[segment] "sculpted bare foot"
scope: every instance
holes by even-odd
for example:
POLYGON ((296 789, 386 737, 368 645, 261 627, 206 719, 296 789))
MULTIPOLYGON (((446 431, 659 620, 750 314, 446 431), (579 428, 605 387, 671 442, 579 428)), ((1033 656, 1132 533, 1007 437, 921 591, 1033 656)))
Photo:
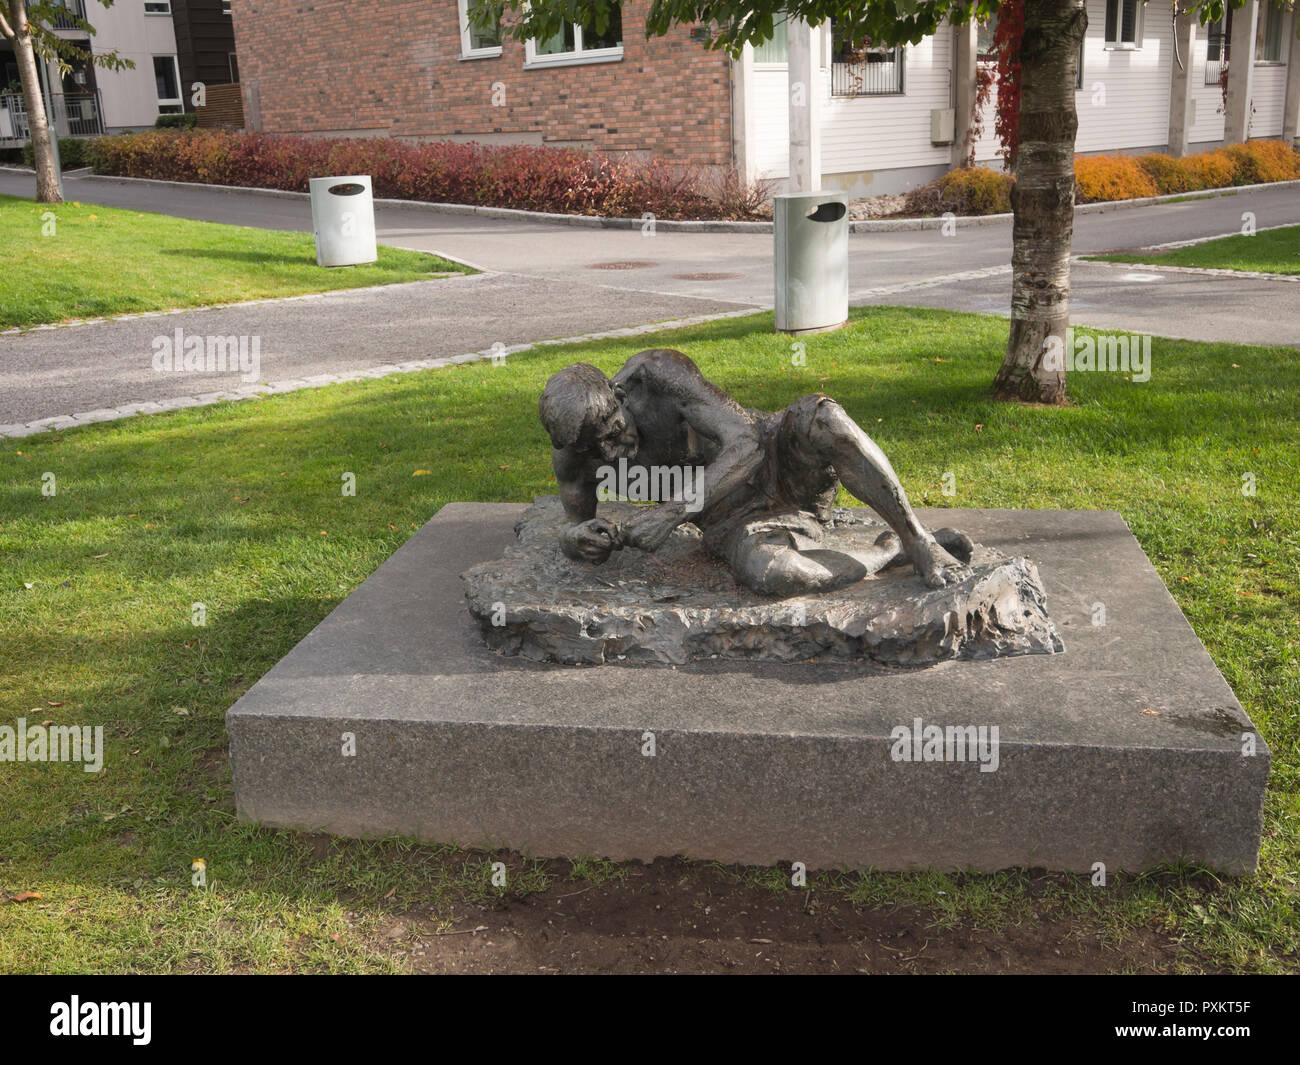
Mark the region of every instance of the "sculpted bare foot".
POLYGON ((945 527, 934 531, 934 538, 948 553, 962 563, 969 563, 973 553, 974 543, 968 535, 958 530, 949 527, 945 527))
MULTIPOLYGON (((971 572, 970 568, 952 554, 936 539, 915 542, 912 553, 912 560, 918 574, 926 585, 931 588, 940 588, 959 581, 969 576, 971 572)), ((959 541, 952 541, 954 549, 960 551, 962 546, 959 541)), ((954 530, 941 530, 946 534, 954 530)))

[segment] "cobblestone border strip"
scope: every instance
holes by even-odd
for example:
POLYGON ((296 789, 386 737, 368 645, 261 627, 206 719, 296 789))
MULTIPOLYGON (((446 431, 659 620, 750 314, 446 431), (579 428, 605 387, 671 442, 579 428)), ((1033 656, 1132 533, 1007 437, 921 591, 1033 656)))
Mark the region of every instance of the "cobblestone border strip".
POLYGON ((120 420, 140 414, 153 414, 232 401, 241 401, 305 389, 443 367, 525 352, 536 348, 634 336, 662 330, 688 327, 713 321, 764 313, 764 308, 746 308, 737 310, 665 321, 570 337, 544 340, 444 357, 383 365, 367 369, 252 385, 229 390, 214 391, 156 401, 132 402, 115 407, 49 417, 26 423, 0 425, 0 438, 19 438, 91 424, 120 420))
MULTIPOLYGON (((1229 233, 1142 246, 1139 250, 1159 251, 1185 248, 1217 240, 1226 239, 1236 236, 1244 236, 1248 234, 1238 231, 1229 233)), ((1255 233, 1285 228, 1293 228, 1300 223, 1293 222, 1255 228, 1255 233)))
POLYGON ((1112 269, 1121 268, 1131 271, 1146 270, 1162 273, 1174 273, 1280 282, 1300 283, 1300 275, 1292 275, 1219 268, 1190 267, 1149 263, 1116 262, 1081 258, 1072 258, 1072 263, 1089 266, 1099 266, 1112 269))
MULTIPOLYGON (((590 228, 639 229, 645 224, 642 219, 568 215, 503 208, 421 201, 375 198, 376 206, 418 208, 436 212, 547 223, 590 228)), ((1275 188, 1300 187, 1300 180, 1229 187, 1125 200, 1074 205, 1075 213, 1086 214, 1135 208, 1168 202, 1212 198, 1275 188)), ((310 194, 303 192, 89 174, 79 180, 133 183, 305 199, 310 194)), ((655 231, 674 232, 772 232, 774 223, 765 221, 680 221, 655 219, 655 231)), ((862 220, 850 222, 850 232, 890 232, 940 229, 946 221, 940 218, 862 220)), ((956 216, 953 222, 960 227, 994 225, 1010 222, 1014 215, 956 216)), ((25 173, 32 173, 22 168, 3 168, 25 173)))

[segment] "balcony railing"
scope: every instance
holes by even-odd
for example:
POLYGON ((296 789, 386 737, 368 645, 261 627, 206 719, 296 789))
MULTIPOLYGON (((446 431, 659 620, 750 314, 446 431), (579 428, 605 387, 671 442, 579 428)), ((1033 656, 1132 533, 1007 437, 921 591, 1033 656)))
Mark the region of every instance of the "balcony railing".
POLYGON ((73 18, 85 19, 86 13, 84 0, 57 0, 58 4, 67 9, 70 14, 56 16, 53 25, 53 29, 64 30, 72 30, 80 28, 73 22, 73 18))
MULTIPOLYGON (((97 136, 105 132, 101 107, 97 92, 56 94, 52 98, 54 113, 53 130, 60 136, 97 136)), ((0 94, 0 142, 24 142, 30 139, 30 129, 23 97, 17 94, 0 94)))
POLYGON ((862 96, 903 94, 904 90, 903 74, 904 66, 902 48, 868 51, 861 62, 851 62, 837 57, 832 64, 831 96, 862 96))

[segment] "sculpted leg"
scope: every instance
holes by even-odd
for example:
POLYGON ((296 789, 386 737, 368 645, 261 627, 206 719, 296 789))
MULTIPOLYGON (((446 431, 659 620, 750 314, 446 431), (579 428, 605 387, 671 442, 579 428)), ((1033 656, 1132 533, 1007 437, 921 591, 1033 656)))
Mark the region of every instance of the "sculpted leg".
POLYGON ((876 511, 898 535, 903 549, 926 584, 931 587, 941 587, 969 574, 969 569, 948 551, 920 524, 892 467, 882 451, 835 401, 826 399, 818 405, 809 433, 809 442, 833 467, 845 488, 876 511))
POLYGON ((884 533, 872 547, 851 552, 812 548, 799 549, 784 543, 757 538, 742 544, 733 557, 732 568, 738 580, 761 595, 786 596, 829 591, 855 583, 906 557, 898 537, 891 533, 884 533))

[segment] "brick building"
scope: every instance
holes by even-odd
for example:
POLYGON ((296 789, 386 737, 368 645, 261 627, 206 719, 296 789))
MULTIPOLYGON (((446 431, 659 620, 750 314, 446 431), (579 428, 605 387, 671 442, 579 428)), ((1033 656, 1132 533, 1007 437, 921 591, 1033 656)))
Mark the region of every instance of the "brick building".
POLYGON ((478 33, 466 24, 464 0, 386 0, 381 4, 360 4, 349 0, 232 0, 246 127, 266 132, 540 144, 643 153, 705 165, 729 164, 731 159, 731 62, 720 53, 708 51, 683 28, 663 38, 646 40, 643 26, 649 0, 625 0, 620 25, 610 26, 603 36, 573 25, 557 41, 527 44, 496 33, 478 33))
MULTIPOLYGON (((639 153, 704 165, 732 165, 747 178, 771 179, 777 191, 823 186, 861 195, 901 191, 933 179, 974 153, 978 162, 1000 166, 991 107, 984 114, 984 133, 968 144, 979 66, 985 62, 989 25, 941 26, 936 34, 897 48, 847 49, 833 27, 777 22, 775 38, 735 59, 705 49, 687 26, 647 41, 643 27, 650 0, 625 0, 620 22, 598 35, 592 27, 570 26, 551 42, 521 42, 468 25, 464 0, 232 0, 246 127, 269 132, 543 144, 639 153), (796 83, 811 86, 807 94, 791 92, 796 83)), ((1227 21, 1200 27, 1193 18, 1144 18, 1145 5, 1128 0, 1088 0, 1088 32, 1081 48, 1076 99, 1079 152, 1188 152, 1262 136, 1294 143, 1300 130, 1300 45, 1293 11, 1282 3, 1246 0, 1227 21)))

